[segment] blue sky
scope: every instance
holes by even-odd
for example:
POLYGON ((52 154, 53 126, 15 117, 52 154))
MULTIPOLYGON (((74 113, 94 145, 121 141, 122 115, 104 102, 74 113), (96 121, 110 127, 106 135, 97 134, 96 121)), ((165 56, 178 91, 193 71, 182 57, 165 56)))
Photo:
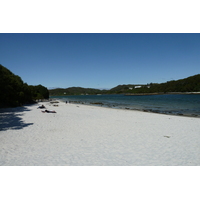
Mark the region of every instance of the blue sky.
POLYGON ((200 34, 187 34, 179 33, 175 34, 131 33, 96 33, 86 33, 82 34, 64 33, 59 34, 57 33, 38 34, 34 33, 30 34, 16 33, 0 33, 0 64, 6 67, 15 74, 20 76, 22 80, 30 85, 36 85, 41 84, 49 88, 54 87, 59 87, 64 88, 76 86, 91 88, 111 88, 121 84, 135 84, 158 83, 185 78, 200 73, 200 34))

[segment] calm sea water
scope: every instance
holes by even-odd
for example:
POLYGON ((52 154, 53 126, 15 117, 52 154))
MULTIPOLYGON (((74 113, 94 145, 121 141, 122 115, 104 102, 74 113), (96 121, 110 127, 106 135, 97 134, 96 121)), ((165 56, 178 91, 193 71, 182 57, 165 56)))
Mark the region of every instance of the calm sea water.
POLYGON ((200 94, 168 94, 164 95, 152 95, 136 96, 114 95, 88 95, 66 96, 62 96, 52 97, 54 98, 73 103, 92 105, 100 106, 117 108, 135 110, 141 110, 149 112, 154 112, 168 114, 182 115, 186 115, 200 117, 200 94))

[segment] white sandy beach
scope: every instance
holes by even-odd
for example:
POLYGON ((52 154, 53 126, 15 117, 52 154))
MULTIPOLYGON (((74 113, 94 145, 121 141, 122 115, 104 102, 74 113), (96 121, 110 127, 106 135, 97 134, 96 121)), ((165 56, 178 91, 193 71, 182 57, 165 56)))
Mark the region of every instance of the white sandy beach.
POLYGON ((166 115, 136 111, 125 110, 96 107, 84 105, 66 104, 60 101, 57 108, 48 102, 27 106, 9 109, 1 109, 0 114, 0 165, 9 166, 200 166, 200 118, 193 118, 187 117, 166 115), (43 113, 36 107, 43 104, 50 110, 54 110, 58 113, 43 113))

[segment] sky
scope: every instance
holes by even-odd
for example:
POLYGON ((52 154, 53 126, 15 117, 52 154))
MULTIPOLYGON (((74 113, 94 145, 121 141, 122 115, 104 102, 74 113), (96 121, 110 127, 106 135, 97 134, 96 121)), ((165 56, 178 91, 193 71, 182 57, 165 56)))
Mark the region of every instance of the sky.
POLYGON ((15 74, 20 76, 24 82, 30 85, 36 85, 41 84, 48 88, 61 87, 59 88, 78 87, 108 89, 123 84, 137 84, 158 83, 185 78, 200 73, 200 34, 196 33, 187 34, 179 33, 176 34, 168 33, 77 33, 0 33, 0 63, 15 74))

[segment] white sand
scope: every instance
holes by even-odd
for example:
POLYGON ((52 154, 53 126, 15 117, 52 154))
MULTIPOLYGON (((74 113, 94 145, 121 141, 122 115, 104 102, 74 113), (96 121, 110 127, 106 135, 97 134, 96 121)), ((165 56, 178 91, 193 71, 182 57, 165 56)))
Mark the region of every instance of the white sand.
POLYGON ((42 103, 50 110, 54 110, 58 113, 42 113, 40 109, 37 109, 38 105, 27 106, 20 108, 8 109, 0 110, 0 165, 11 166, 50 166, 70 166, 136 166, 177 166, 189 166, 200 165, 200 118, 195 118, 148 113, 137 111, 122 110, 97 107, 82 105, 67 104, 60 102, 58 107, 55 107, 49 103, 42 103))

